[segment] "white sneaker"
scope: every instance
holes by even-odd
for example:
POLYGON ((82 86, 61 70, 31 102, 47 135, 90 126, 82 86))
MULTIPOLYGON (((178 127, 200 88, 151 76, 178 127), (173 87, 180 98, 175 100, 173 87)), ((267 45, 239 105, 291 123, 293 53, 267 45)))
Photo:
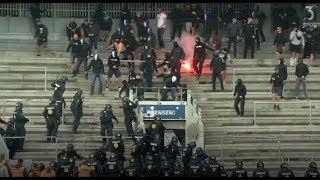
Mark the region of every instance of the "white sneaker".
POLYGON ((106 88, 105 90, 106 94, 109 90, 109 88, 106 88))

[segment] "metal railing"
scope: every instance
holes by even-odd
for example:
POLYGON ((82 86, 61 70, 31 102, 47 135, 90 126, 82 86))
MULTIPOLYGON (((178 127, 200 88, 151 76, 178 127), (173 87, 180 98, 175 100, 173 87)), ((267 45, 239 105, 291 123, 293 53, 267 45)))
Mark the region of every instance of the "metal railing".
POLYGON ((299 104, 304 103, 309 105, 309 125, 312 125, 312 101, 310 100, 308 101, 294 101, 288 102, 290 101, 286 102, 277 101, 269 102, 253 102, 253 111, 254 111, 253 124, 254 126, 258 125, 256 123, 256 116, 257 118, 256 110, 257 112, 256 104, 299 104))
MULTIPOLYGON (((106 13, 113 18, 119 18, 122 10, 123 4, 127 4, 129 9, 131 10, 131 16, 134 17, 137 12, 143 12, 148 19, 156 19, 156 11, 158 7, 163 8, 166 13, 170 13, 175 7, 175 3, 40 3, 40 8, 45 10, 43 15, 46 17, 54 17, 52 18, 61 17, 68 17, 74 16, 78 18, 92 18, 97 8, 98 4, 102 4, 106 13)), ((0 15, 5 16, 15 16, 19 17, 26 16, 31 16, 30 9, 31 3, 0 3, 0 15)), ((219 12, 224 12, 228 3, 197 3, 205 12, 211 9, 218 9, 219 12)), ((254 9, 254 3, 231 3, 234 10, 235 16, 239 18, 242 14, 242 10, 246 5, 250 9, 254 9)), ((184 2, 179 4, 185 4, 184 2)))
MULTIPOLYGON (((37 69, 35 70, 39 71, 43 70, 44 74, 44 89, 46 92, 47 88, 47 67, 27 67, 25 66, 22 68, 27 69, 37 69)), ((12 72, 16 71, 16 74, 22 74, 22 80, 24 80, 25 73, 21 73, 19 69, 20 68, 18 68, 14 66, 0 66, 0 70, 2 68, 6 68, 8 72, 10 71, 14 71, 12 72)))
POLYGON ((128 95, 133 97, 133 99, 138 99, 137 95, 138 89, 143 89, 144 93, 144 99, 148 99, 150 98, 146 98, 146 94, 157 93, 156 98, 156 99, 158 102, 162 101, 162 90, 166 90, 167 96, 167 100, 164 101, 170 101, 170 100, 173 101, 180 101, 182 104, 183 100, 182 96, 184 87, 172 88, 164 88, 163 86, 161 87, 134 87, 134 91, 130 91, 132 92, 132 95, 128 95), (175 91, 178 90, 179 95, 176 94, 175 99, 168 98, 171 95, 168 95, 169 91, 174 91, 174 93, 178 93, 175 91))

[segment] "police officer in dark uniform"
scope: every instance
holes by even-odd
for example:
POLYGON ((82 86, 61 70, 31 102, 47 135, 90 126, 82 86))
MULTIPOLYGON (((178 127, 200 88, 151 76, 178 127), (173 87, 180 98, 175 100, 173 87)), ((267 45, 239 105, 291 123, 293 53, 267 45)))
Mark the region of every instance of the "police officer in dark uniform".
POLYGON ((243 162, 239 160, 235 162, 236 169, 234 170, 233 171, 231 177, 247 177, 247 170, 243 168, 243 162))
MULTIPOLYGON (((101 136, 106 136, 106 133, 105 133, 107 130, 107 136, 114 136, 113 135, 113 124, 112 120, 115 120, 117 123, 118 125, 118 120, 113 113, 112 109, 112 105, 111 104, 107 104, 104 110, 100 112, 101 129, 100 132, 101 136)), ((108 139, 108 144, 107 148, 109 148, 111 146, 111 142, 112 138, 110 137, 108 139)), ((102 138, 103 142, 105 143, 107 142, 107 138, 102 138)))
POLYGON ((136 162, 136 159, 135 158, 131 158, 129 161, 129 165, 126 167, 124 171, 125 175, 125 176, 130 177, 140 177, 141 173, 140 172, 141 169, 136 162))
POLYGON ((107 159, 105 149, 107 149, 103 146, 105 145, 102 146, 98 149, 95 151, 94 156, 95 160, 98 162, 101 167, 103 166, 107 159))
MULTIPOLYGON (((29 122, 29 118, 28 120, 24 115, 22 110, 23 106, 24 105, 20 102, 17 102, 15 108, 15 110, 13 114, 13 119, 15 123, 15 136, 20 137, 25 137, 26 132, 25 127, 24 127, 27 122, 29 122)), ((23 151, 23 149, 25 138, 20 138, 16 139, 16 152, 23 151)))
POLYGON ((121 133, 117 133, 115 137, 112 141, 111 153, 112 151, 115 155, 116 157, 118 161, 119 159, 119 164, 122 168, 123 166, 123 164, 125 160, 124 154, 125 150, 124 146, 124 142, 122 138, 122 134, 121 133))
POLYGON ((209 157, 204 151, 201 147, 197 147, 196 152, 195 154, 198 159, 200 159, 200 161, 203 161, 209 157))
POLYGON ((177 160, 177 156, 181 156, 180 155, 178 144, 178 139, 175 137, 174 136, 171 140, 171 143, 167 146, 166 146, 165 150, 166 154, 166 158, 169 164, 170 168, 173 168, 174 165, 177 160))
POLYGON ((288 164, 284 163, 281 163, 280 166, 280 171, 278 173, 278 177, 295 177, 294 173, 293 172, 293 171, 288 168, 288 164))
POLYGON ((88 164, 87 162, 88 167, 90 167, 91 171, 91 177, 98 177, 102 176, 102 168, 95 158, 94 154, 89 154, 88 164))
POLYGON ((175 161, 177 162, 175 163, 173 169, 172 176, 179 176, 177 177, 185 176, 185 172, 183 167, 182 167, 180 162, 179 161, 175 161))
MULTIPOLYGON (((164 126, 161 121, 161 118, 157 116, 154 119, 154 120, 147 129, 146 131, 147 137, 147 144, 151 143, 155 138, 157 135, 160 139, 160 150, 163 151, 164 139, 164 132, 166 128, 164 126)), ((148 149, 150 149, 149 147, 148 149)))
POLYGON ((171 166, 166 158, 165 158, 161 160, 161 164, 159 172, 159 176, 164 176, 169 177, 167 176, 172 176, 172 174, 173 170, 171 166))
MULTIPOLYGON (((52 99, 49 101, 49 105, 46 107, 45 108, 43 112, 43 115, 46 121, 47 125, 47 141, 48 143, 53 142, 55 142, 55 138, 57 135, 58 127, 61 123, 59 115, 57 106, 54 104, 56 103, 54 99, 52 99), (50 138, 53 137, 52 139, 50 138)), ((58 159, 60 159, 59 157, 58 159)))
POLYGON ((311 162, 310 161, 309 166, 305 172, 304 178, 305 177, 320 177, 320 174, 318 170, 317 169, 317 164, 315 162, 311 162))
POLYGON ((150 149, 146 151, 148 151, 148 155, 149 155, 153 156, 154 164, 158 170, 159 167, 160 168, 161 165, 160 160, 161 162, 161 157, 163 150, 160 148, 162 147, 161 144, 159 133, 158 135, 157 133, 150 143, 150 149))
POLYGON ((157 176, 159 172, 158 171, 158 170, 155 165, 154 159, 152 155, 148 155, 144 166, 144 170, 143 171, 144 177, 148 177, 157 176))
POLYGON ((133 128, 132 125, 132 121, 136 122, 137 119, 136 114, 134 110, 135 107, 136 109, 138 105, 138 101, 137 100, 134 102, 130 101, 128 97, 123 97, 122 99, 123 107, 124 117, 124 121, 126 128, 128 136, 133 136, 134 134, 133 128))
POLYGON ((59 166, 57 169, 58 169, 57 176, 60 177, 72 177, 73 174, 76 169, 76 167, 73 163, 72 164, 73 160, 72 158, 70 159, 66 157, 68 156, 64 155, 60 157, 59 166), (71 163, 70 161, 71 160, 71 163))
POLYGON ((226 171, 225 170, 223 165, 221 165, 221 177, 228 177, 228 175, 226 171))
POLYGON ((199 37, 198 36, 195 40, 196 44, 194 49, 193 60, 193 67, 197 75, 198 80, 199 79, 201 75, 202 71, 202 69, 206 54, 206 49, 211 50, 209 51, 214 51, 213 49, 209 47, 205 44, 201 42, 199 37), (197 66, 199 63, 199 69, 197 66))
POLYGON ((131 154, 132 158, 135 159, 135 163, 138 168, 141 169, 142 169, 142 165, 145 160, 146 156, 146 144, 143 140, 142 138, 138 138, 135 142, 133 146, 132 145, 131 154))
POLYGON ((199 158, 195 155, 194 154, 191 158, 191 159, 187 166, 187 175, 190 176, 197 176, 197 177, 201 176, 202 172, 201 165, 201 159, 199 158))
POLYGON ((70 159, 68 160, 73 159, 74 161, 75 157, 77 159, 81 159, 83 158, 79 155, 78 154, 76 150, 74 149, 74 145, 70 143, 69 143, 66 148, 61 151, 61 152, 57 154, 57 159, 61 159, 61 156, 65 155, 67 159, 70 159))
MULTIPOLYGON (((12 159, 14 157, 16 150, 16 139, 14 138, 8 138, 4 139, 4 140, 9 151, 9 159, 12 159)), ((4 135, 4 137, 14 137, 15 135, 14 122, 15 121, 11 118, 9 122, 7 123, 7 127, 6 131, 4 135)))
POLYGON ((77 130, 80 123, 80 120, 83 115, 83 110, 82 106, 83 102, 81 95, 82 95, 82 90, 80 89, 78 89, 73 97, 73 98, 71 102, 70 108, 73 115, 74 116, 73 129, 72 133, 75 134, 77 133, 77 130))
POLYGON ((55 100, 56 103, 55 104, 57 108, 58 111, 56 112, 58 113, 60 118, 62 118, 63 114, 63 109, 65 109, 66 105, 65 99, 64 98, 62 94, 54 93, 52 99, 55 100))
POLYGON ((68 80, 69 79, 65 76, 62 76, 62 77, 58 79, 53 82, 52 81, 51 87, 55 88, 54 89, 54 96, 56 96, 56 93, 62 96, 65 90, 65 86, 68 80))
POLYGON ((142 71, 143 75, 143 80, 144 78, 146 87, 151 87, 153 86, 152 79, 153 75, 153 71, 156 70, 157 72, 156 65, 156 61, 157 57, 155 52, 153 48, 151 47, 150 43, 148 43, 144 45, 144 49, 140 59, 142 61, 140 64, 139 70, 142 71))
MULTIPOLYGON (((79 75, 79 70, 82 63, 84 63, 84 70, 88 69, 87 68, 87 65, 88 61, 90 48, 88 43, 82 38, 81 40, 80 38, 79 51, 76 63, 75 71, 73 71, 73 73, 72 78, 77 76, 78 73, 79 75)), ((87 77, 88 76, 84 77, 87 78, 87 77)))
POLYGON ((144 129, 142 127, 138 127, 137 131, 135 135, 135 139, 136 141, 140 139, 141 139, 142 144, 143 143, 146 143, 147 138, 145 132, 144 134, 144 129))
POLYGON ((194 142, 190 142, 186 147, 182 149, 182 162, 184 166, 185 172, 187 171, 187 166, 190 161, 193 154, 193 148, 197 147, 196 146, 196 143, 194 142))
POLYGON ((121 167, 115 153, 111 153, 110 157, 106 162, 104 166, 104 171, 106 176, 113 177, 119 177, 120 175, 123 171, 122 166, 121 167))
POLYGON ((257 169, 254 170, 253 173, 252 177, 270 177, 269 171, 268 170, 264 168, 264 163, 262 161, 258 161, 257 165, 257 169))
POLYGON ((221 175, 221 167, 220 163, 216 160, 216 156, 214 155, 212 156, 210 156, 206 159, 205 160, 203 164, 202 176, 216 177, 220 177, 221 175))

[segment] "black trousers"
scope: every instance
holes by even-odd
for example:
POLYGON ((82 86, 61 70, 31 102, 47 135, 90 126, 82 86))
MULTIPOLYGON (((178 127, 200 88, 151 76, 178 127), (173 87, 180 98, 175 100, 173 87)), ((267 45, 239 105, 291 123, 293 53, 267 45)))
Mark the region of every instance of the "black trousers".
POLYGON ((196 56, 193 61, 193 67, 196 73, 200 76, 201 76, 203 67, 203 62, 204 64, 205 57, 200 57, 196 56), (199 69, 197 65, 199 64, 199 69))
POLYGON ((58 128, 59 124, 57 120, 55 119, 49 119, 47 122, 47 140, 49 141, 52 139, 48 136, 53 136, 52 141, 55 141, 55 138, 57 135, 58 128))
POLYGON ((76 133, 78 128, 80 124, 80 122, 81 116, 77 114, 74 114, 73 129, 73 131, 71 132, 76 133))
POLYGON ((234 105, 235 111, 236 109, 237 114, 242 116, 244 115, 244 111, 245 99, 243 98, 241 99, 240 97, 236 97, 235 100, 234 105), (239 105, 240 102, 240 111, 238 106, 239 105))
POLYGON ((248 39, 245 40, 244 45, 244 58, 245 60, 247 56, 247 52, 250 47, 251 51, 251 57, 253 60, 254 56, 254 39, 252 38, 248 40, 248 39))
MULTIPOLYGON (((146 87, 152 87, 153 85, 152 79, 153 77, 153 72, 151 71, 147 71, 143 73, 143 77, 146 87)), ((152 89, 146 89, 146 91, 150 91, 152 89)))
POLYGON ((84 64, 84 70, 88 69, 87 68, 87 66, 88 58, 86 57, 79 56, 77 62, 76 66, 76 70, 74 72, 75 75, 79 74, 79 70, 82 63, 84 64))
MULTIPOLYGON (((111 124, 105 124, 107 125, 102 124, 101 127, 101 128, 100 132, 101 136, 106 136, 106 130, 107 132, 107 136, 113 136, 113 125, 111 124)), ((113 138, 108 138, 108 147, 111 147, 112 139, 113 138)), ((103 142, 105 143, 107 142, 107 138, 102 138, 103 142)))
POLYGON ((225 90, 224 89, 222 78, 221 72, 213 72, 212 75, 213 89, 214 92, 216 89, 216 84, 215 86, 216 81, 217 76, 218 77, 221 87, 221 91, 225 90))
POLYGON ((125 127, 126 125, 127 135, 129 136, 133 136, 134 133, 133 128, 131 123, 132 123, 133 120, 134 122, 135 116, 134 114, 131 115, 125 115, 124 119, 125 127))
MULTIPOLYGON (((18 122, 15 126, 15 134, 16 132, 15 136, 20 137, 24 137, 26 135, 26 131, 24 125, 25 124, 18 124, 18 122)), ((17 139, 16 140, 16 149, 23 149, 25 138, 19 138, 17 139)))
POLYGON ((179 23, 175 23, 174 22, 171 36, 171 40, 174 40, 176 36, 177 33, 180 40, 181 37, 183 24, 179 23))
POLYGON ((263 30, 263 24, 262 23, 258 23, 257 25, 259 33, 261 37, 262 42, 263 42, 267 41, 265 40, 265 36, 263 30))
POLYGON ((233 48, 234 58, 238 57, 237 56, 237 37, 229 37, 228 42, 228 50, 227 48, 228 53, 230 53, 231 43, 233 43, 233 48))

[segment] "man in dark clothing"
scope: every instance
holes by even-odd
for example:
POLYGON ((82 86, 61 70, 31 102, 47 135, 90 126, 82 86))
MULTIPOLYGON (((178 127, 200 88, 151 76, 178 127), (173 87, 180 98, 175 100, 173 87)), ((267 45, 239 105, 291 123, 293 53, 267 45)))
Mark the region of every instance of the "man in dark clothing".
POLYGON ((132 124, 133 120, 135 123, 137 119, 136 114, 134 110, 135 107, 136 109, 138 105, 138 101, 133 102, 128 99, 130 98, 126 97, 123 97, 122 99, 123 107, 124 117, 124 121, 126 128, 128 136, 133 136, 134 132, 133 129, 132 124))
POLYGON ((255 34, 255 28, 252 22, 252 18, 250 17, 248 18, 247 19, 247 23, 243 25, 242 36, 243 36, 245 40, 244 45, 244 58, 245 60, 247 56, 247 52, 250 46, 251 49, 251 57, 253 60, 254 56, 254 46, 255 34))
POLYGON ((119 91, 119 98, 123 97, 122 96, 123 91, 124 92, 126 97, 129 97, 130 93, 129 95, 130 88, 128 82, 126 80, 122 80, 122 85, 119 91))
POLYGON ((88 27, 89 29, 88 19, 85 19, 83 23, 80 25, 81 37, 81 38, 86 40, 87 42, 88 40, 88 27))
POLYGON ((230 53, 231 43, 233 43, 233 48, 234 58, 237 58, 237 43, 239 38, 240 32, 240 26, 237 22, 237 20, 234 16, 232 19, 232 23, 229 23, 227 27, 227 31, 228 45, 228 53, 230 53))
POLYGON ((285 163, 281 163, 280 165, 280 169, 278 173, 278 177, 295 177, 295 176, 292 170, 289 169, 287 164, 285 163))
MULTIPOLYGON (((24 115, 22 110, 23 106, 24 105, 20 102, 17 102, 14 113, 13 114, 13 119, 15 123, 15 136, 20 137, 25 137, 26 133, 25 127, 24 127, 27 122, 29 122, 29 118, 28 120, 24 115)), ((16 139, 16 152, 23 151, 23 149, 25 138, 20 138, 16 139)))
POLYGON ((167 93, 170 92, 171 92, 172 99, 175 100, 176 100, 179 95, 180 93, 178 87, 177 81, 177 77, 176 76, 172 76, 171 78, 166 80, 164 83, 163 89, 161 89, 161 99, 162 101, 166 101, 168 97, 167 93), (178 95, 176 95, 177 93, 178 95))
POLYGON ((39 20, 37 23, 36 30, 34 37, 36 40, 36 46, 37 44, 36 51, 38 52, 37 56, 40 56, 41 50, 41 46, 43 45, 45 49, 49 50, 47 49, 48 35, 48 30, 46 26, 39 20))
POLYGON ((234 170, 233 171, 231 177, 247 177, 247 170, 243 168, 243 162, 239 160, 235 162, 236 169, 234 170))
POLYGON ((307 100, 308 98, 306 84, 306 77, 309 73, 309 70, 307 65, 303 63, 303 59, 301 57, 298 61, 298 64, 296 65, 295 74, 296 78, 295 93, 296 99, 298 99, 298 94, 300 85, 302 84, 304 95, 307 100))
POLYGON ((32 21, 35 28, 36 28, 37 22, 38 19, 39 21, 41 17, 41 13, 44 13, 44 9, 43 11, 40 7, 40 3, 31 3, 30 8, 30 12, 32 17, 32 21))
POLYGON ((9 151, 9 159, 12 159, 14 157, 16 150, 16 139, 14 138, 7 138, 9 137, 13 137, 15 136, 14 121, 15 120, 11 119, 10 120, 7 124, 7 128, 5 133, 4 136, 4 137, 8 137, 5 139, 4 140, 9 151))
MULTIPOLYGON (((269 84, 272 85, 272 101, 275 102, 279 102, 282 90, 282 87, 281 89, 283 82, 283 81, 280 76, 279 74, 279 70, 277 67, 273 70, 275 70, 273 74, 272 74, 270 79, 269 84)), ((279 110, 280 110, 279 104, 277 103, 275 103, 273 108, 279 110)))
POLYGON ((93 21, 95 20, 91 19, 89 22, 88 29, 89 45, 90 50, 89 53, 91 55, 93 55, 92 52, 93 47, 95 50, 95 54, 97 54, 97 45, 99 38, 99 34, 100 28, 98 24, 93 21))
POLYGON ((70 65, 70 72, 73 73, 74 73, 75 69, 75 61, 78 57, 80 52, 80 40, 78 34, 74 34, 72 39, 71 40, 67 50, 68 53, 71 47, 70 65))
POLYGON ((213 58, 210 64, 210 70, 212 70, 212 74, 213 90, 211 91, 215 92, 216 90, 216 78, 218 77, 221 87, 221 91, 224 91, 224 89, 222 77, 221 72, 223 67, 222 62, 221 56, 222 54, 219 49, 218 51, 215 51, 214 54, 213 58))
POLYGON ((77 130, 80 123, 80 120, 83 115, 83 110, 82 106, 83 102, 81 95, 82 95, 82 90, 80 89, 78 89, 76 93, 73 97, 70 107, 72 113, 74 117, 73 128, 72 132, 73 134, 77 134, 77 130))
POLYGON ((63 96, 65 89, 66 83, 68 80, 69 79, 65 76, 62 76, 62 77, 58 79, 58 76, 56 80, 52 82, 51 87, 55 88, 54 89, 54 93, 53 96, 63 96))
POLYGON ((161 121, 161 118, 156 116, 154 120, 146 130, 147 140, 147 145, 150 145, 151 142, 155 141, 155 137, 158 136, 160 141, 160 149, 163 150, 164 140, 164 132, 166 128, 164 126, 161 121))
POLYGON ((103 166, 104 172, 105 175, 109 177, 119 177, 121 173, 123 173, 121 165, 115 154, 116 153, 111 153, 110 158, 108 158, 108 159, 103 166))
POLYGON ((174 167, 174 165, 177 161, 177 156, 181 156, 180 155, 178 144, 178 139, 175 137, 174 137, 171 139, 171 143, 165 148, 166 158, 168 161, 169 167, 172 168, 174 167))
POLYGON ((197 177, 201 176, 202 172, 201 165, 201 159, 199 158, 195 155, 193 155, 190 161, 187 166, 187 173, 186 171, 187 176, 197 176, 197 177))
POLYGON ((99 94, 104 95, 102 94, 103 84, 103 75, 105 74, 103 62, 99 57, 97 53, 94 57, 94 59, 92 59, 89 65, 86 70, 85 74, 88 74, 88 69, 89 71, 92 66, 92 74, 91 85, 91 89, 90 94, 93 95, 94 89, 96 78, 100 79, 99 80, 99 94))
POLYGON ((262 40, 261 42, 263 43, 267 40, 265 40, 265 36, 263 30, 263 25, 266 18, 266 14, 265 16, 264 12, 261 11, 259 6, 257 6, 255 11, 253 12, 255 12, 255 16, 256 16, 258 20, 257 27, 262 40))
POLYGON ((71 158, 72 159, 67 158, 67 156, 66 155, 62 155, 59 160, 58 164, 59 164, 57 168, 56 168, 57 170, 56 175, 57 173, 57 177, 72 177, 75 170, 76 170, 76 166, 72 163, 73 159, 71 158))
POLYGON ((171 11, 170 16, 171 19, 173 24, 172 26, 171 41, 175 39, 177 33, 180 40, 181 37, 183 24, 182 17, 183 19, 183 11, 181 7, 180 3, 176 3, 176 4, 175 8, 171 11))
POLYGON ((204 19, 205 23, 204 34, 205 43, 208 45, 210 39, 212 35, 212 33, 213 31, 215 35, 218 34, 218 15, 217 8, 213 9, 212 9, 208 12, 204 14, 204 19))
POLYGON ((139 68, 142 72, 143 74, 143 78, 145 81, 146 88, 147 87, 152 87, 153 85, 152 81, 154 68, 155 70, 156 68, 156 61, 157 57, 153 47, 152 47, 150 43, 144 45, 144 50, 141 56, 140 60, 142 61, 139 68))
MULTIPOLYGON (((88 69, 87 68, 87 62, 89 57, 89 53, 90 49, 88 43, 84 41, 83 37, 81 40, 80 38, 80 42, 78 46, 79 50, 77 57, 76 66, 74 72, 73 70, 73 74, 72 77, 76 77, 79 72, 80 66, 83 62, 84 64, 84 70, 88 69)), ((87 76, 86 77, 87 79, 87 76)))
POLYGON ((196 147, 196 143, 195 142, 191 142, 189 143, 188 143, 186 147, 182 149, 182 154, 181 152, 182 160, 182 164, 183 162, 185 172, 187 172, 187 166, 190 161, 193 154, 193 147, 194 149, 196 147))
MULTIPOLYGON (((79 155, 78 154, 76 150, 74 149, 74 145, 71 143, 69 143, 66 148, 61 151, 61 152, 57 154, 57 159, 61 159, 62 156, 66 156, 67 159, 81 159, 83 158, 79 155)), ((75 163, 74 161, 73 164, 75 163)))
POLYGON ((310 44, 311 48, 310 46, 310 66, 315 66, 314 63, 315 55, 320 53, 320 30, 319 26, 315 25, 314 24, 313 29, 311 33, 312 38, 310 44))
MULTIPOLYGON (((101 136, 106 136, 106 133, 108 137, 109 136, 113 136, 113 128, 114 128, 112 120, 114 120, 118 123, 117 124, 119 123, 118 120, 113 113, 111 104, 107 104, 104 110, 100 112, 101 129, 100 132, 101 136), (106 132, 107 130, 107 133, 106 132)), ((111 144, 112 138, 109 137, 108 140, 108 144, 107 148, 111 147, 111 144)), ((104 138, 102 139, 104 143, 107 143, 107 138, 104 138)))
MULTIPOLYGON (((66 31, 68 38, 68 39, 70 42, 76 33, 78 36, 82 34, 81 33, 80 27, 76 21, 75 17, 71 17, 70 21, 66 26, 66 31)), ((71 47, 72 44, 71 43, 68 45, 67 52, 68 52, 71 47)))
POLYGON ((124 153, 125 151, 124 142, 122 138, 122 134, 121 133, 117 133, 115 137, 114 137, 112 141, 111 152, 115 154, 116 156, 116 158, 119 162, 120 160, 120 166, 123 167, 123 164, 125 160, 124 153))
POLYGON ((243 117, 244 113, 245 97, 247 92, 246 87, 242 82, 242 80, 240 79, 237 80, 237 85, 235 87, 234 92, 233 94, 235 98, 234 107, 237 113, 237 117, 243 117), (239 107, 238 106, 241 101, 240 108, 241 111, 239 111, 239 107))
POLYGON ((178 80, 178 84, 180 84, 181 74, 180 72, 181 68, 181 63, 184 59, 185 57, 185 53, 183 49, 183 48, 180 47, 177 42, 174 42, 173 45, 173 49, 171 51, 170 55, 172 58, 172 71, 176 73, 173 73, 177 76, 178 80))
POLYGON ((99 32, 100 38, 100 40, 106 42, 106 38, 108 37, 108 33, 109 33, 112 27, 113 22, 112 21, 111 17, 107 15, 104 9, 104 5, 102 3, 98 5, 98 9, 96 11, 94 15, 94 19, 95 19, 97 24, 98 24, 100 28, 99 32))
POLYGON ((284 59, 283 58, 279 58, 279 65, 278 63, 277 68, 279 71, 279 75, 282 80, 281 92, 280 97, 282 99, 284 99, 283 94, 284 89, 283 87, 287 80, 288 73, 287 72, 287 67, 284 63, 284 59))
POLYGON ((125 3, 123 6, 123 8, 121 10, 120 21, 120 25, 124 25, 122 24, 126 18, 126 20, 129 20, 127 21, 131 23, 132 18, 131 17, 131 12, 129 8, 128 9, 128 4, 125 3))
POLYGON ((109 41, 109 46, 110 46, 116 42, 116 38, 117 39, 121 40, 123 37, 122 33, 122 29, 119 27, 117 28, 116 28, 114 32, 111 36, 110 40, 109 41))
POLYGON ((138 167, 141 167, 137 165, 136 159, 132 158, 129 161, 129 165, 126 167, 124 171, 125 171, 125 176, 130 177, 140 177, 141 175, 141 168, 138 167))
POLYGON ((305 177, 320 177, 320 174, 318 170, 317 169, 317 164, 315 162, 311 162, 310 161, 309 166, 305 172, 304 178, 305 177))
POLYGON ((100 148, 95 151, 94 156, 95 159, 99 165, 100 166, 102 167, 106 161, 107 159, 105 150, 108 149, 104 146, 106 145, 104 143, 100 148))
POLYGON ((201 42, 199 37, 198 36, 195 40, 196 44, 194 49, 193 60, 193 67, 197 75, 197 79, 199 79, 201 75, 202 71, 202 69, 206 54, 206 49, 211 50, 209 51, 214 51, 213 49, 209 47, 205 44, 201 42), (199 69, 197 66, 199 63, 199 69))
POLYGON ((121 73, 119 68, 120 64, 120 58, 116 50, 113 50, 111 54, 108 59, 108 65, 109 69, 108 70, 107 82, 106 89, 106 93, 109 89, 109 87, 111 83, 111 79, 114 74, 117 79, 118 79, 118 91, 122 90, 121 89, 121 81, 122 81, 121 77, 121 73))
MULTIPOLYGON (((128 60, 129 58, 128 56, 130 55, 130 60, 134 61, 134 57, 135 51, 137 47, 137 42, 135 38, 133 33, 130 30, 130 32, 124 35, 123 42, 126 48, 123 53, 123 60, 128 60)), ((128 62, 128 66, 129 70, 130 68, 134 68, 134 62, 128 62)))
MULTIPOLYGON (((46 121, 47 125, 47 143, 53 142, 54 143, 56 139, 55 138, 57 135, 58 127, 61 123, 59 114, 57 106, 54 104, 56 103, 55 100, 51 99, 49 102, 49 105, 45 107, 44 112, 43 110, 43 115, 46 121)), ((60 159, 59 157, 58 159, 60 159)))
POLYGON ((268 170, 264 168, 264 163, 261 161, 260 160, 257 164, 257 169, 254 170, 253 173, 252 177, 270 177, 270 174, 268 170))
POLYGON ((234 16, 234 10, 231 3, 229 3, 227 4, 227 8, 223 13, 223 22, 224 26, 227 26, 230 22, 231 24, 232 19, 234 16))
POLYGON ((62 118, 63 114, 63 109, 65 109, 66 105, 65 99, 64 99, 63 95, 57 93, 53 93, 52 99, 56 102, 55 104, 57 108, 57 112, 59 117, 62 118))
POLYGON ((205 175, 205 172, 207 176, 216 177, 220 177, 221 175, 221 167, 220 163, 216 160, 216 156, 214 154, 213 156, 209 156, 205 161, 205 162, 207 165, 206 169, 205 170, 202 174, 205 175))
POLYGON ((276 46, 276 53, 280 59, 281 58, 284 57, 282 56, 283 50, 285 46, 286 41, 287 43, 287 38, 285 34, 282 30, 282 27, 278 26, 276 29, 277 32, 274 39, 273 46, 276 46))

